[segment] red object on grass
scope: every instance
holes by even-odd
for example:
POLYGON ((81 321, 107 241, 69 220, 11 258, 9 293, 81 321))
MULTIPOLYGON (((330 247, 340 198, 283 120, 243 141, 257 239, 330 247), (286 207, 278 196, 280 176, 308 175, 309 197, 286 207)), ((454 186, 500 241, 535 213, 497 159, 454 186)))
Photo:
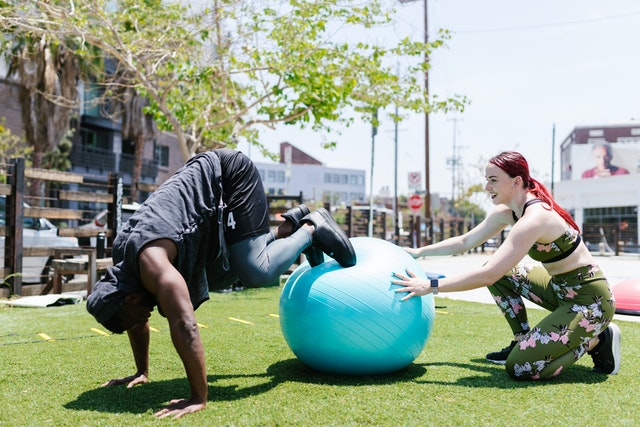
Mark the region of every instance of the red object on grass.
POLYGON ((616 313, 625 314, 640 315, 640 278, 638 279, 630 279, 624 280, 616 284, 612 287, 612 291, 616 300, 616 313))

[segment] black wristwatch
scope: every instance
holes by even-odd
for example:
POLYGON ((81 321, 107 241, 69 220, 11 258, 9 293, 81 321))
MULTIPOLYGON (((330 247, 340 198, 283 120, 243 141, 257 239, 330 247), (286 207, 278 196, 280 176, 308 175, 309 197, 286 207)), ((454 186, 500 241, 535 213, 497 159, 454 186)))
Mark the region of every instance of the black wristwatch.
POLYGON ((437 279, 431 279, 430 282, 430 286, 432 290, 432 294, 435 295, 439 294, 438 293, 439 284, 439 280, 437 279))

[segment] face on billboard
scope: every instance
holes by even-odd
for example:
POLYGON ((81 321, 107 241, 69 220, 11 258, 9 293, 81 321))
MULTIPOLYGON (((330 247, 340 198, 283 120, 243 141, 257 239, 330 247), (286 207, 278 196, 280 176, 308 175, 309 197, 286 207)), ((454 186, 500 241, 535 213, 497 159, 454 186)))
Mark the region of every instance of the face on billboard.
POLYGON ((604 178, 612 176, 640 173, 640 142, 608 143, 601 141, 585 144, 574 144, 571 148, 571 180, 595 178, 604 178))

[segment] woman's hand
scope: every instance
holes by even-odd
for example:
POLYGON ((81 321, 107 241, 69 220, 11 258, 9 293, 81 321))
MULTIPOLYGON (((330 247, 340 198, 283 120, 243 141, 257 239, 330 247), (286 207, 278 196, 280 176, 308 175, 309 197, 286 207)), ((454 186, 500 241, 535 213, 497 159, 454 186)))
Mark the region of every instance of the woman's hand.
POLYGON ((398 273, 392 273, 394 277, 400 279, 392 281, 393 284, 399 285, 403 287, 394 290, 394 292, 399 293, 403 292, 408 293, 402 300, 403 301, 407 300, 415 296, 421 296, 426 295, 432 292, 429 281, 427 280, 416 277, 411 271, 407 270, 405 275, 398 273))
POLYGON ((146 375, 142 373, 137 373, 133 375, 123 378, 110 380, 101 385, 104 387, 108 387, 122 385, 126 385, 128 389, 138 385, 148 383, 148 379, 146 375))

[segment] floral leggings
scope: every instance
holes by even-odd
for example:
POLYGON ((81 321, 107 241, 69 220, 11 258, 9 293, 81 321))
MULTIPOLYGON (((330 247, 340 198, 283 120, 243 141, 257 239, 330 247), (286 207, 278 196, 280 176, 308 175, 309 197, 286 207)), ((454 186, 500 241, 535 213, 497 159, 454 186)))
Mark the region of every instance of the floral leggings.
POLYGON ((556 376, 586 353, 589 347, 589 341, 605 330, 612 319, 615 311, 615 300, 604 275, 596 265, 588 265, 569 272, 551 277, 542 266, 530 267, 518 266, 496 283, 488 287, 496 302, 505 316, 514 334, 525 334, 523 339, 513 348, 506 362, 506 368, 510 377, 519 380, 533 380, 546 379, 556 376), (539 323, 530 329, 523 298, 524 298, 552 312, 539 323))

